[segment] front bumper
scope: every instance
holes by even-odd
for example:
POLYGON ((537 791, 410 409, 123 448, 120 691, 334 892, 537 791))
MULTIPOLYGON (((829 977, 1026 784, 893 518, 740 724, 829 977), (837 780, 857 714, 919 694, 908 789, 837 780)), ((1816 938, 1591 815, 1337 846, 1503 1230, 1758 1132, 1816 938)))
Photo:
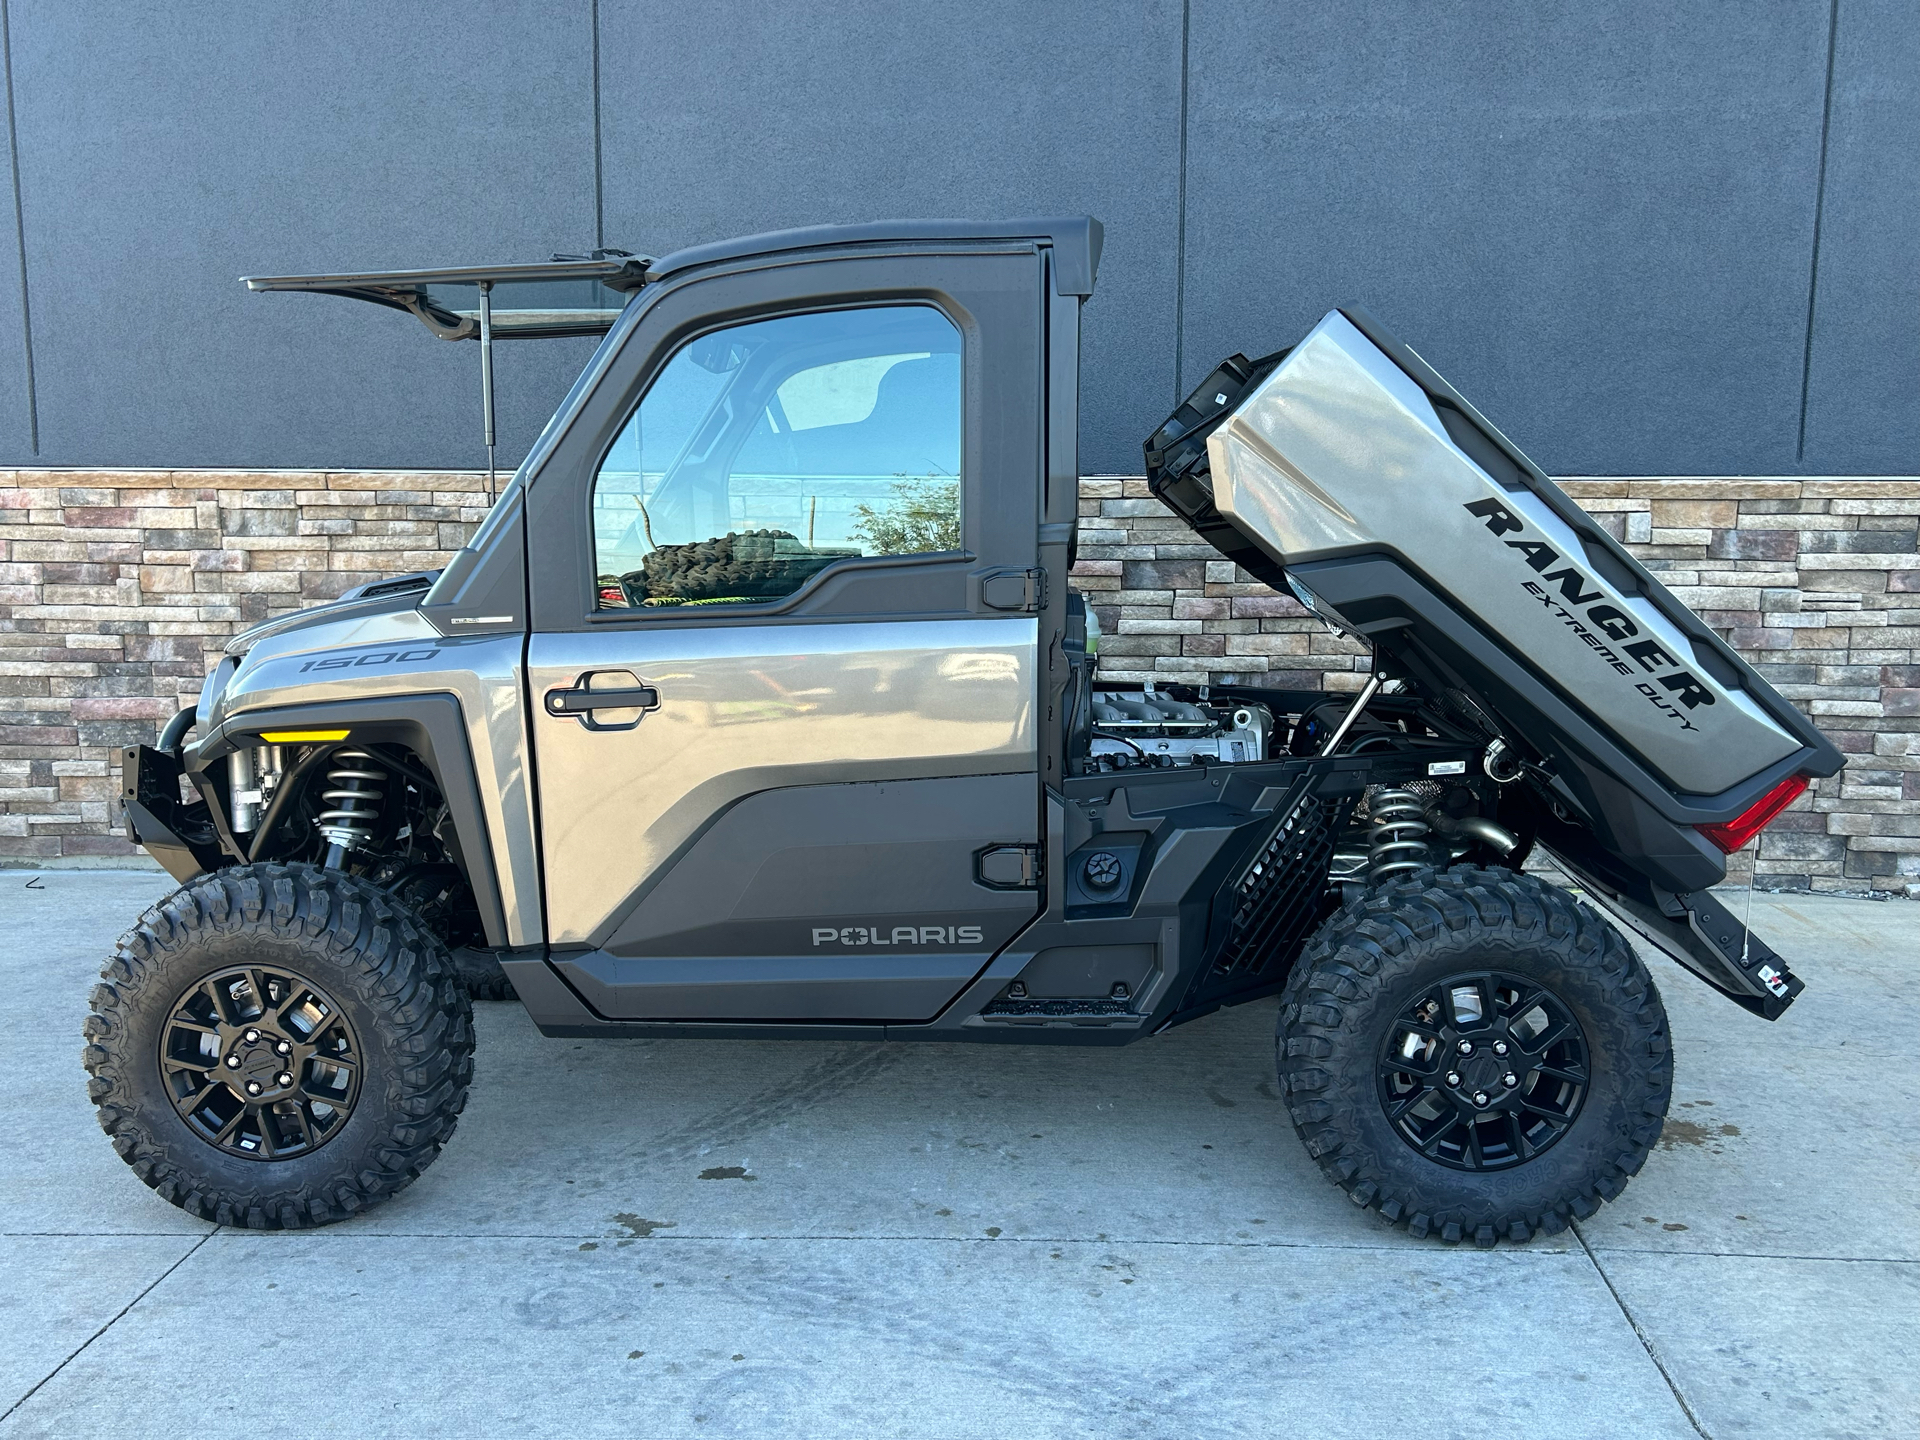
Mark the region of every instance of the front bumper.
POLYGON ((144 744, 122 750, 122 804, 130 839, 140 845, 182 885, 218 866, 222 852, 208 809, 204 801, 184 802, 178 797, 182 766, 174 756, 144 744))

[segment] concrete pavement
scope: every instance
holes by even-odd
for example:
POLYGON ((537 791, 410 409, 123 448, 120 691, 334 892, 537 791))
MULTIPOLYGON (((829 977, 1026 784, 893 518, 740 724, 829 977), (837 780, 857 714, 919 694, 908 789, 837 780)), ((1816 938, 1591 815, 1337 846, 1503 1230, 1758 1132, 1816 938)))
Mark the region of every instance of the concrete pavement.
POLYGON ((1920 1432, 1920 1387, 1909 1362, 1920 1319, 1920 1149, 1909 1120, 1920 1101, 1920 906, 1810 897, 1755 897, 1754 924, 1810 982, 1781 1024, 1757 1022, 1663 961, 1653 963, 1675 1027, 1678 1090, 1666 1137, 1637 1181, 1576 1234, 1490 1254, 1413 1241, 1354 1208, 1321 1179, 1289 1128, 1272 1085, 1270 1001, 1116 1052, 961 1046, 542 1040, 515 1004, 479 1006, 477 1085, 448 1153, 406 1194, 355 1222, 303 1235, 267 1235, 208 1227, 159 1200, 126 1171, 94 1124, 77 1058, 85 993, 114 936, 168 884, 153 874, 1 873, 0 890, 0 1438, 89 1434, 624 1435, 1198 1436, 1383 1433, 1527 1436, 1893 1436, 1920 1432))

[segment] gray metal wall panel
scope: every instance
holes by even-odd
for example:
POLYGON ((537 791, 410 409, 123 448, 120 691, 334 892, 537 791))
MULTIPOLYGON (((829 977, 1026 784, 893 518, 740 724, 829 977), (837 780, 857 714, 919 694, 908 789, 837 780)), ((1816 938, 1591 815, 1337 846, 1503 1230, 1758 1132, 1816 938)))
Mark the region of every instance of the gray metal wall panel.
POLYGON ((27 349, 23 316, 24 296, 21 283, 20 254, 12 187, 11 136, 6 92, 0 90, 0 457, 19 457, 19 463, 33 463, 27 349))
MULTIPOLYGON (((1289 0, 1193 0, 1184 359, 1189 382, 1221 354, 1290 342, 1332 304, 1358 300, 1407 337, 1549 468, 1563 473, 1912 472, 1920 463, 1920 277, 1912 237, 1920 231, 1920 11, 1903 0, 1843 0, 1804 462, 1796 462, 1828 7, 1778 0, 1721 10, 1638 0, 1543 11, 1525 0, 1451 8, 1389 0, 1357 10, 1289 0)), ((361 0, 277 10, 195 2, 136 13, 103 0, 10 0, 43 452, 26 446, 17 269, 0 241, 0 465, 442 466, 479 463, 477 355, 389 314, 323 298, 246 295, 239 273, 538 258, 594 239, 590 0, 432 0, 405 12, 361 0)), ((819 220, 1089 210, 1108 224, 1100 288, 1087 312, 1082 468, 1137 472, 1140 440, 1174 399, 1181 6, 1034 8, 997 0, 952 7, 602 0, 606 240, 644 250, 819 220)), ((565 390, 588 345, 501 347, 502 461, 515 460, 565 390)))
POLYGON ((607 234, 612 242, 651 252, 761 230, 863 219, 1093 213, 1107 226, 1097 292, 1085 311, 1081 468, 1138 471, 1142 437, 1170 409, 1178 169, 1180 10, 1176 4, 1140 9, 1088 3, 1044 7, 1008 0, 952 7, 905 6, 880 0, 771 6, 751 0, 691 5, 602 0, 602 82, 607 234))
POLYGON ((1909 0, 1843 0, 1839 7, 1806 432, 1805 468, 1814 473, 1920 473, 1920 9, 1909 0))
POLYGON ((1784 0, 1725 9, 1653 1, 1545 8, 1530 0, 1450 6, 1390 0, 1363 7, 1195 2, 1193 16, 1185 371, 1195 381, 1219 355, 1292 342, 1333 304, 1359 303, 1416 348, 1551 473, 1780 473, 1794 468, 1827 31, 1827 6, 1784 0))
MULTIPOLYGON (((137 9, 100 0, 12 0, 14 65, 44 463, 147 466, 472 466, 480 462, 477 346, 437 341, 409 318, 328 298, 249 295, 237 275, 533 258, 590 243, 592 223, 590 44, 587 4, 419 2, 404 11, 369 0, 292 7, 183 4, 137 9)), ((509 458, 527 446, 587 353, 577 345, 501 351, 502 437, 509 458)))

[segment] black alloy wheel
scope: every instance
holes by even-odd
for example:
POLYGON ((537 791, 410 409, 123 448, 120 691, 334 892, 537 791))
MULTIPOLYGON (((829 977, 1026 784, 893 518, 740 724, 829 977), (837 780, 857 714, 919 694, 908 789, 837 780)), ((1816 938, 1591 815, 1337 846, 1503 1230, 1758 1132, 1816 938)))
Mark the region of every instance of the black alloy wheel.
POLYGON ((161 1034, 160 1064, 172 1106, 195 1134, 230 1155, 257 1160, 282 1160, 316 1150, 344 1128, 357 1100, 363 1066, 359 1044, 340 1006, 318 986, 289 969, 240 965, 208 976, 190 985, 173 1006, 161 1034))
POLYGON ((296 1229, 342 1221, 398 1194, 422 1175, 453 1132, 473 1076, 472 1008, 443 944, 418 913, 361 877, 300 863, 271 862, 226 868, 196 877, 139 917, 103 968, 84 1022, 87 1093, 114 1148, 142 1182, 175 1206, 216 1224, 257 1229, 296 1229))
POLYGON ((1622 935, 1593 909, 1537 877, 1492 867, 1461 865, 1412 871, 1367 886, 1333 913, 1309 941, 1287 978, 1276 1035, 1278 1075, 1294 1127, 1326 1175, 1358 1204, 1417 1235, 1487 1246, 1559 1232, 1619 1195, 1658 1140, 1672 1092, 1672 1062, 1665 1012, 1651 978, 1622 935))
POLYGON ((1591 1080, 1586 1036, 1568 1006, 1546 986, 1503 971, 1455 974, 1438 982, 1405 1008, 1387 1033, 1378 1068, 1379 1096, 1389 1120, 1407 1144, 1429 1159, 1463 1171, 1507 1168, 1540 1155, 1568 1132, 1579 1114, 1591 1080))

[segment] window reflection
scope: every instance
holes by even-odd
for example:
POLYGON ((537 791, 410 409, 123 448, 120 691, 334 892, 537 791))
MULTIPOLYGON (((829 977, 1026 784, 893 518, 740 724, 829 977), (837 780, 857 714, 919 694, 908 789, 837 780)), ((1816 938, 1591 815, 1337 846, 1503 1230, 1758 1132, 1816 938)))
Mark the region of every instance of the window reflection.
POLYGON ((961 357, 959 332, 941 312, 929 306, 893 306, 786 316, 714 332, 685 344, 662 370, 609 452, 595 483, 593 518, 600 607, 666 609, 688 606, 762 603, 790 594, 836 561, 850 556, 941 552, 961 547, 960 464, 961 357))

